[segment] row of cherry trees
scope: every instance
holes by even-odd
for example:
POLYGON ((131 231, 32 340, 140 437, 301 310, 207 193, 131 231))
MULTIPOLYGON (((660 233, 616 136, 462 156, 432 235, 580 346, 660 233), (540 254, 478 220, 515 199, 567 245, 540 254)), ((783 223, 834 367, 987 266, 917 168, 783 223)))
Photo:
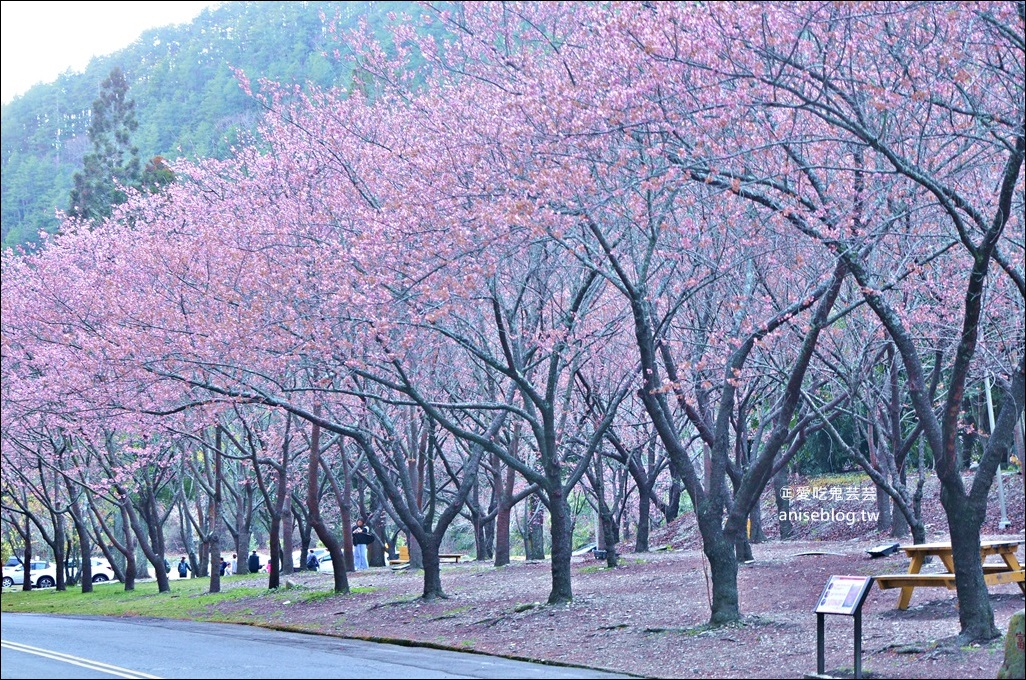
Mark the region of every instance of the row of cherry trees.
MULTIPOLYGON (((437 555, 443 534, 470 502, 477 517, 502 515, 529 493, 541 500, 550 516, 552 603, 570 601, 571 493, 581 484, 604 489, 606 459, 629 471, 643 505, 670 509, 655 483, 664 467, 690 498, 712 574, 711 622, 738 619, 737 556, 748 550, 745 528, 764 491, 815 429, 825 428, 859 457, 832 424, 838 414, 861 414, 889 465, 867 465, 921 541, 924 529, 905 481, 905 461, 917 444, 932 453, 951 530, 963 635, 978 640, 996 635, 978 551, 987 493, 1023 410, 1023 2, 1000 3, 461 4, 397 23, 389 50, 359 34, 339 38, 360 69, 359 88, 322 91, 265 83, 251 91, 269 110, 259 137, 228 160, 175 164, 176 183, 157 196, 138 196, 100 225, 64 221, 63 233, 35 255, 4 254, 3 268, 4 437, 26 417, 98 451, 112 439, 133 441, 133 462, 78 481, 132 494, 123 478, 172 460, 149 433, 186 418, 213 426, 238 409, 253 409, 279 424, 258 446, 307 437, 311 510, 324 452, 339 446, 365 461, 387 509, 410 533, 424 568, 424 597, 443 596, 437 555), (999 414, 969 489, 960 473, 958 440, 967 390, 990 375, 1000 387, 999 414), (486 485, 495 496, 488 508, 474 502, 486 485)), ((613 511, 602 495, 595 500, 607 527, 613 511)))
MULTIPOLYGON (((372 488, 365 483, 359 459, 351 467, 343 449, 330 441, 322 453, 313 487, 314 502, 308 501, 304 466, 310 449, 310 435, 297 433, 287 420, 267 409, 233 409, 212 426, 187 418, 173 424, 154 422, 144 436, 133 436, 129 430, 102 426, 92 433, 48 418, 36 420, 12 406, 12 424, 4 430, 3 471, 5 542, 12 547, 24 546, 29 552, 20 556, 28 564, 34 542, 44 544, 58 566, 57 588, 65 589, 68 575, 80 580, 85 591, 92 590, 90 555, 104 555, 128 590, 134 589, 137 577, 149 571, 157 576, 161 590, 168 589, 165 561, 182 549, 194 574, 212 577, 212 588, 217 591, 221 556, 243 555, 236 569, 247 572, 246 559, 255 534, 270 536, 273 553, 271 583, 293 570, 294 535, 303 551, 311 545, 316 513, 320 510, 338 526, 342 509, 353 507, 384 536, 383 513, 372 488), (144 554, 148 570, 136 560, 144 554)), ((351 545, 341 564, 353 565, 351 545)))

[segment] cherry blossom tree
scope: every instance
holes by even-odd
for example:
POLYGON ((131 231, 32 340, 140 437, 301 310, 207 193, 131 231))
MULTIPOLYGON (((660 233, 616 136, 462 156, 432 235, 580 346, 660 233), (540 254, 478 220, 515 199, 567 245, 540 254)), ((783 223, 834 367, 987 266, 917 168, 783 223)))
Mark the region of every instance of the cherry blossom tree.
MULTIPOLYGON (((296 463, 307 423, 348 442, 375 472, 371 481, 422 553, 426 598, 444 596, 436 557, 441 539, 478 484, 480 461, 491 458, 497 517, 509 512, 518 480, 547 507, 552 525, 552 604, 571 600, 569 497, 603 450, 621 459, 650 498, 661 466, 654 458, 645 472, 630 463, 655 433, 673 478, 690 495, 713 576, 712 623, 738 620, 737 558, 747 556, 746 526, 768 482, 778 477, 814 427, 830 430, 835 407, 859 393, 830 354, 848 323, 863 323, 901 359, 888 364, 889 404, 870 404, 867 423, 888 428, 887 447, 897 466, 916 438, 901 431, 903 388, 936 462, 954 549, 962 634, 971 640, 996 634, 979 558, 979 534, 988 490, 1023 410, 1023 341, 1007 320, 1022 316, 1023 98, 1023 2, 899 5, 812 3, 471 3, 423 8, 432 31, 397 22, 390 51, 365 34, 344 36, 357 61, 359 88, 322 90, 239 81, 269 110, 259 137, 226 160, 174 164, 176 182, 157 195, 136 194, 100 225, 66 220, 59 235, 34 255, 3 255, 3 349, 6 404, 31 404, 33 391, 48 395, 44 412, 86 430, 116 501, 155 568, 164 551, 157 492, 168 480, 174 442, 156 424, 192 412, 211 422, 232 408, 248 411, 233 433, 272 519, 288 528, 294 489, 303 488, 316 526, 319 442, 305 467, 296 463), (991 374, 1003 388, 999 413, 969 490, 958 463, 967 389, 991 374), (645 412, 647 436, 629 438, 617 415, 631 392, 645 412)), ((893 475, 880 483, 906 498, 893 475)))
POLYGON ((859 285, 865 301, 886 328, 901 356, 917 417, 935 457, 954 551, 963 638, 988 639, 997 635, 980 565, 979 532, 996 466, 1007 450, 1023 405, 1023 354, 1021 345, 1008 347, 1002 372, 1009 392, 970 490, 966 490, 959 470, 957 445, 965 387, 975 364, 987 310, 983 294, 989 285, 1024 292, 1022 266, 1011 253, 1022 251, 1006 236, 1010 222, 1021 226, 1022 185, 1023 137, 1023 3, 967 3, 950 6, 928 4, 896 8, 862 8, 827 5, 720 5, 707 12, 675 12, 675 34, 681 38, 717 26, 718 48, 698 55, 696 47, 653 32, 638 37, 661 63, 675 64, 697 82, 717 82, 730 99, 708 118, 731 125, 716 147, 690 135, 677 135, 671 157, 697 181, 721 187, 774 212, 780 219, 839 257, 859 285), (912 330, 918 320, 902 308, 917 272, 936 272, 941 292, 958 328, 938 412, 929 395, 923 357, 932 353, 920 347, 912 330), (763 145, 738 144, 740 134, 759 140, 763 145), (993 263, 1001 273, 996 282, 987 275, 993 263), (774 168, 771 175, 755 169, 774 168))

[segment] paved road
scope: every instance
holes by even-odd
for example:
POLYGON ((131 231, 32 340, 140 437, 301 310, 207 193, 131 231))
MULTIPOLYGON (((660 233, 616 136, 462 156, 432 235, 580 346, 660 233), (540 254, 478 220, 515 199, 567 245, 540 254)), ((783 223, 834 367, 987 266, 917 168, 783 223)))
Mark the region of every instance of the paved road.
POLYGON ((4 613, 0 618, 2 645, 0 677, 7 678, 250 678, 615 678, 625 676, 582 669, 527 663, 489 656, 273 631, 248 626, 153 619, 125 619, 4 613))

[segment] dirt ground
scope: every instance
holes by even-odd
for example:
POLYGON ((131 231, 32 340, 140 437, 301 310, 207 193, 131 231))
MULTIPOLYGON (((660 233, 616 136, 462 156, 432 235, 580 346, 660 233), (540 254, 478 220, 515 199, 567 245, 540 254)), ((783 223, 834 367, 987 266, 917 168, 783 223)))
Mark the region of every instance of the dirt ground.
MULTIPOLYGON (((854 538, 825 538, 767 542, 754 546, 755 562, 739 567, 740 606, 745 617, 741 625, 715 629, 705 627, 710 612, 704 555, 688 538, 695 534, 686 517, 654 536, 653 546, 671 544, 673 549, 623 555, 620 568, 609 570, 589 556, 573 558, 574 601, 569 605, 543 606, 550 588, 549 564, 517 562, 497 570, 489 563, 470 562, 443 566, 442 580, 449 599, 428 603, 418 600, 422 585, 421 573, 380 568, 351 574, 350 585, 360 591, 348 596, 327 596, 331 575, 303 572, 289 576, 293 589, 219 605, 217 613, 243 614, 253 623, 355 638, 399 640, 514 657, 612 670, 650 677, 799 677, 816 671, 816 601, 830 575, 868 575, 905 572, 909 562, 902 552, 879 560, 869 558, 865 549, 892 540, 862 526, 854 538)), ((874 585, 863 610, 863 668, 869 677, 906 678, 994 678, 1003 658, 1002 642, 960 648, 954 640, 959 630, 956 593, 940 588, 916 589, 909 610, 897 611, 898 590, 881 591, 874 585)), ((847 616, 828 616, 826 630, 827 670, 849 674, 853 661, 853 623, 847 616)), ((1014 477, 1008 497, 1012 526, 997 532, 995 518, 988 518, 984 537, 1023 537, 1022 477, 1014 477)), ((997 625, 1005 629, 1012 614, 1025 607, 1019 586, 1009 584, 990 588, 997 625)), ((927 513, 939 513, 935 499, 927 498, 927 513)), ((947 538, 933 527, 930 540, 947 538)), ((943 514, 936 516, 935 526, 943 527, 943 514)), ((937 561, 923 571, 941 569, 937 561)))

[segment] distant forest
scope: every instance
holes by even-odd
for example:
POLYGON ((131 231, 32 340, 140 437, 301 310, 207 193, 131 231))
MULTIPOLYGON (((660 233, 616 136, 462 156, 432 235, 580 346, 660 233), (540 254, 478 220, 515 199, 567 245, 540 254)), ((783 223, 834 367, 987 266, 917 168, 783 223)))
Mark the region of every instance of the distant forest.
POLYGON ((340 18, 340 27, 356 28, 362 18, 369 29, 382 38, 391 13, 411 14, 417 4, 409 2, 230 2, 206 11, 190 23, 147 31, 132 45, 111 55, 94 58, 83 73, 64 73, 53 83, 37 85, 2 108, 2 248, 35 243, 40 229, 52 233, 57 229, 56 209, 67 210, 74 173, 81 169, 83 155, 89 151, 88 127, 92 103, 98 97, 101 83, 116 66, 126 72, 139 126, 133 138, 143 163, 157 155, 173 161, 178 158, 224 157, 241 132, 251 131, 260 117, 260 106, 240 89, 232 69, 241 68, 253 83, 264 77, 280 82, 311 83, 322 86, 347 85, 352 73, 346 60, 336 60, 332 53, 337 46, 321 18, 340 18))

